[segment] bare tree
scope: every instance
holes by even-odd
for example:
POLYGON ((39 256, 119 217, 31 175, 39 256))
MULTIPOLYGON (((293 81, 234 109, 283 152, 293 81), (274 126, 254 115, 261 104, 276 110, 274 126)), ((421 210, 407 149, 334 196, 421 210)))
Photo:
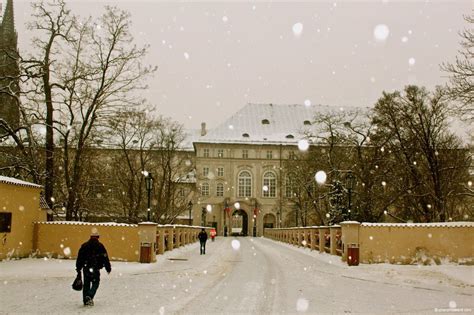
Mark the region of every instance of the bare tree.
POLYGON ((466 15, 464 18, 470 25, 458 34, 461 36, 461 47, 454 63, 443 63, 440 68, 451 76, 449 83, 446 87, 446 91, 450 98, 459 103, 455 107, 456 112, 464 119, 470 122, 474 122, 474 47, 474 34, 472 25, 474 22, 474 16, 471 12, 471 15, 466 15))
POLYGON ((110 119, 110 135, 114 143, 115 141, 118 148, 117 153, 112 153, 112 170, 115 180, 114 186, 118 189, 115 198, 119 199, 123 217, 126 216, 129 222, 137 222, 140 214, 144 209, 142 201, 145 200, 144 181, 143 171, 147 170, 151 171, 154 167, 153 158, 153 151, 156 150, 156 143, 154 139, 154 133, 158 127, 159 122, 148 118, 146 113, 142 111, 132 110, 125 110, 110 119))
POLYGON ((80 200, 77 195, 82 182, 85 158, 105 127, 107 119, 122 108, 141 105, 144 101, 133 93, 146 87, 143 81, 156 69, 148 66, 143 66, 141 62, 147 51, 147 47, 139 48, 132 45, 133 38, 130 32, 130 14, 113 7, 106 7, 105 12, 98 22, 94 22, 90 19, 73 24, 72 31, 74 38, 64 50, 68 56, 60 64, 58 76, 61 80, 63 92, 58 94, 57 100, 61 101, 57 106, 61 116, 60 121, 56 122, 57 129, 61 137, 64 174, 64 184, 67 190, 66 211, 66 219, 71 219, 77 212, 80 206, 80 200))
POLYGON ((462 203, 465 198, 463 194, 463 184, 468 182, 468 170, 470 159, 468 151, 462 148, 459 139, 449 132, 447 125, 447 117, 448 105, 443 99, 443 92, 438 89, 432 93, 423 88, 408 85, 403 92, 384 93, 375 106, 373 123, 378 127, 377 134, 372 137, 386 143, 385 149, 389 152, 384 161, 384 167, 390 171, 386 175, 386 184, 391 190, 391 194, 398 198, 399 212, 405 216, 416 221, 427 222, 440 220, 445 221, 452 217, 456 209, 456 205, 462 203))
POLYGON ((186 185, 187 180, 186 175, 191 172, 191 166, 190 157, 186 152, 181 150, 182 144, 185 139, 185 135, 182 125, 165 118, 159 126, 155 138, 157 146, 157 162, 155 172, 157 175, 154 182, 155 186, 156 206, 157 206, 156 215, 157 222, 168 223, 173 222, 176 217, 188 209, 188 203, 194 191, 189 185, 186 185))

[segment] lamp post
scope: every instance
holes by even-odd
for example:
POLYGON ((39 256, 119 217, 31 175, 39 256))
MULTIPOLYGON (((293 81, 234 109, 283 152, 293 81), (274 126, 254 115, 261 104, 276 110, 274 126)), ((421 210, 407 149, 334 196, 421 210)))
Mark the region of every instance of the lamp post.
POLYGON ((258 203, 256 199, 255 201, 255 205, 253 218, 254 223, 253 228, 253 237, 256 237, 257 235, 257 221, 258 207, 258 203))
POLYGON ((351 217, 351 197, 352 191, 354 187, 355 183, 355 177, 352 172, 353 171, 348 171, 347 175, 346 176, 346 188, 348 192, 348 218, 350 221, 351 217))
POLYGON ((143 171, 144 177, 145 175, 145 180, 146 188, 148 196, 147 207, 147 221, 150 221, 150 216, 151 212, 150 203, 151 191, 153 187, 153 178, 151 173, 146 171, 143 171))
POLYGON ((188 205, 189 215, 189 224, 191 227, 192 223, 192 209, 193 205, 192 201, 189 201, 188 205))
POLYGON ((204 207, 202 207, 201 220, 201 226, 205 226, 206 216, 206 208, 204 207))

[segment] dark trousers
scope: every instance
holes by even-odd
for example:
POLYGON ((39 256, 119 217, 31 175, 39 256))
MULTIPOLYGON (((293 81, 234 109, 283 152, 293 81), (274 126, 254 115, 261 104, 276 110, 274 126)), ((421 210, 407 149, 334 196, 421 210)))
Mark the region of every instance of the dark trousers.
POLYGON ((205 254, 206 241, 200 241, 200 252, 201 256, 203 254, 205 254))
POLYGON ((100 280, 100 271, 98 270, 92 269, 88 269, 86 266, 83 270, 84 279, 83 284, 83 302, 86 303, 86 297, 91 297, 89 298, 93 299, 99 286, 100 280))

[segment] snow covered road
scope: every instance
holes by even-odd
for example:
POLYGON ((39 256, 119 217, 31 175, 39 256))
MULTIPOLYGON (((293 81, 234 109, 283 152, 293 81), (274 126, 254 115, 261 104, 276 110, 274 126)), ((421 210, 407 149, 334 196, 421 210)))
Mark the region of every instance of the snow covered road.
POLYGON ((431 266, 362 265, 355 267, 350 267, 341 262, 339 257, 322 254, 261 238, 229 238, 218 237, 215 242, 208 242, 206 255, 199 255, 198 244, 193 244, 159 256, 157 263, 147 264, 112 262, 112 274, 102 273, 101 284, 95 299, 95 306, 91 308, 82 307, 81 294, 72 290, 70 286, 75 276, 74 260, 42 259, 28 259, 0 262, 0 313, 144 313, 167 314, 233 314, 356 313, 380 314, 385 313, 433 313, 437 311, 474 310, 474 267, 453 265, 431 266))

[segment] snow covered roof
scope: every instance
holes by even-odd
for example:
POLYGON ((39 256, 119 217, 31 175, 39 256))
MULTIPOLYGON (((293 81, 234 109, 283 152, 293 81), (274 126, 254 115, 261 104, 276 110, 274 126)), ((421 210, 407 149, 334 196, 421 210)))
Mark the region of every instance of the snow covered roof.
POLYGON ((365 222, 361 224, 361 226, 366 227, 402 227, 406 228, 419 227, 427 227, 425 228, 432 227, 474 227, 474 222, 445 222, 423 223, 365 223, 365 222))
POLYGON ((49 210, 50 208, 46 201, 46 200, 42 194, 40 197, 40 208, 43 209, 49 210))
POLYGON ((0 183, 10 184, 13 185, 25 187, 42 188, 43 186, 29 182, 10 177, 2 176, 0 176, 0 183))
POLYGON ((37 224, 62 225, 82 225, 103 226, 121 226, 136 227, 139 225, 135 224, 118 223, 114 222, 105 222, 95 223, 91 222, 71 221, 50 221, 44 222, 36 222, 37 224))
POLYGON ((217 127, 209 131, 206 135, 197 137, 194 143, 240 143, 279 144, 296 145, 300 139, 304 138, 304 132, 314 130, 312 123, 319 114, 338 111, 339 109, 333 107, 321 105, 315 105, 309 106, 297 104, 286 105, 268 104, 248 104, 217 127))

